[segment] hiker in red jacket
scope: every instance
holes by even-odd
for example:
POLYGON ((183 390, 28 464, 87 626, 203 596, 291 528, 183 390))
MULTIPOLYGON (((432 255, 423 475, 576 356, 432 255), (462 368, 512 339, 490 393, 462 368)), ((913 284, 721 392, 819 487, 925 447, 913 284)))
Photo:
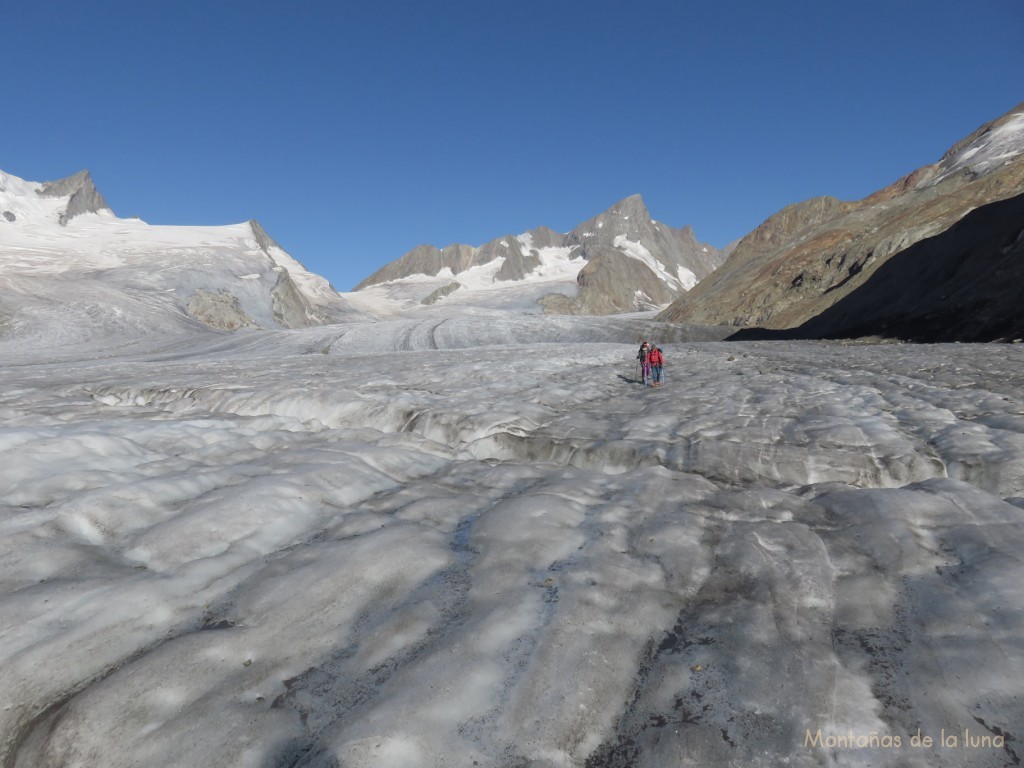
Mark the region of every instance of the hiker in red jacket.
POLYGON ((648 355, 648 360, 651 370, 651 377, 652 381, 651 386, 661 386, 664 380, 663 375, 664 358, 660 348, 653 344, 648 355))

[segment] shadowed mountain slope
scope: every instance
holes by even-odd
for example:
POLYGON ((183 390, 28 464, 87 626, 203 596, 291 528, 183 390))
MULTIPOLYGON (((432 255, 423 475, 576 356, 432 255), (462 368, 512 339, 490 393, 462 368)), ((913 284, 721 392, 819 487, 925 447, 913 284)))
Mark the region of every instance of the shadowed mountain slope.
MULTIPOLYGON (((808 322, 869 284, 876 291, 880 283, 871 278, 885 263, 921 243, 944 233, 977 209, 1024 193, 1024 104, 983 127, 950 149, 938 163, 920 169, 860 201, 844 202, 826 196, 787 207, 740 241, 724 265, 661 314, 659 319, 677 322, 772 329, 817 328, 835 334, 836 313, 829 313, 830 321, 812 326, 808 322)), ((1001 208, 982 216, 998 216, 1003 228, 996 234, 969 223, 955 236, 936 240, 924 248, 942 263, 960 256, 935 250, 944 247, 963 247, 977 240, 972 270, 960 270, 959 306, 966 308, 983 301, 993 287, 981 254, 1006 247, 1024 226, 1023 220, 1015 232, 1013 219, 1004 222, 1001 208), (977 282, 978 301, 968 298, 977 282)), ((934 297, 926 292, 936 276, 913 275, 910 265, 919 264, 919 250, 901 260, 899 283, 885 282, 888 299, 935 316, 934 297)), ((885 313, 843 320, 844 327, 879 328, 885 313)), ((962 315, 949 314, 950 327, 942 333, 935 327, 929 335, 952 340, 959 337, 962 315)), ((859 298, 843 310, 848 315, 856 305, 865 313, 883 310, 882 304, 859 298)), ((1003 302, 1009 324, 1019 310, 1003 302)), ((993 316, 983 325, 993 328, 999 324, 993 316)))
POLYGON ((890 258, 861 285, 820 314, 796 328, 780 330, 748 329, 736 333, 732 339, 885 337, 924 342, 959 340, 976 342, 1016 340, 1024 335, 1024 194, 985 206, 973 211, 943 233, 917 243, 890 258))

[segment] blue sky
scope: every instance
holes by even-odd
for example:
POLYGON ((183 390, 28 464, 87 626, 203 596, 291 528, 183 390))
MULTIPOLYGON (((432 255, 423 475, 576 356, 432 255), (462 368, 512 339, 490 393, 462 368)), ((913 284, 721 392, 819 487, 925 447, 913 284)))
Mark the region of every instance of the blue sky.
POLYGON ((563 0, 391 2, 261 2, 173 0, 71 2, 52 0, 3 8, 5 72, 0 77, 0 170, 34 181, 52 180, 88 167, 115 213, 159 224, 228 224, 255 218, 294 257, 344 291, 418 244, 480 243, 542 225, 564 232, 630 194, 641 193, 654 217, 673 226, 692 224, 699 239, 720 247, 748 232, 785 205, 822 194, 855 200, 936 159, 955 142, 1024 100, 1024 4, 1017 0, 900 0, 740 2, 587 2, 563 0))

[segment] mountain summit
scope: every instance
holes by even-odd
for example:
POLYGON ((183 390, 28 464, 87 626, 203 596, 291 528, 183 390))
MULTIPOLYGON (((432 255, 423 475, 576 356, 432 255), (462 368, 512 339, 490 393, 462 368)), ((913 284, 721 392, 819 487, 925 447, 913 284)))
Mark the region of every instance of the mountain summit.
POLYGON ((457 243, 440 249, 432 245, 420 245, 358 284, 356 292, 379 285, 396 293, 416 284, 421 302, 456 301, 468 291, 509 290, 519 286, 550 313, 600 315, 656 308, 689 290, 723 261, 726 253, 697 241, 691 227, 676 229, 652 220, 641 196, 634 194, 563 235, 543 226, 519 235, 506 235, 477 247, 457 243))
POLYGON ((561 296, 545 300, 545 307, 553 311, 586 314, 604 314, 663 306, 688 291, 709 274, 724 260, 724 254, 711 246, 698 242, 690 225, 677 229, 653 220, 641 196, 633 195, 619 202, 606 211, 576 227, 565 237, 565 245, 579 248, 579 255, 587 262, 577 277, 580 293, 571 303, 561 296))
POLYGON ((61 225, 65 226, 70 219, 78 215, 97 212, 111 209, 97 189, 88 170, 82 170, 72 176, 59 180, 42 184, 36 193, 43 197, 67 198, 67 205, 60 214, 58 220, 61 225))

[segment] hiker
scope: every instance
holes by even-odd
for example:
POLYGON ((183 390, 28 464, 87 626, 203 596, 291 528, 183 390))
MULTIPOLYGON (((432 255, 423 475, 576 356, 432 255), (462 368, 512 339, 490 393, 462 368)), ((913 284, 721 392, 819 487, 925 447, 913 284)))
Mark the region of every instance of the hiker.
POLYGON ((649 345, 647 341, 643 341, 640 347, 637 357, 640 366, 641 374, 641 378, 644 385, 648 385, 650 376, 650 365, 648 360, 649 354, 649 345))
POLYGON ((651 372, 652 386, 661 386, 664 380, 663 375, 664 358, 662 352, 656 345, 652 345, 647 357, 651 372))

